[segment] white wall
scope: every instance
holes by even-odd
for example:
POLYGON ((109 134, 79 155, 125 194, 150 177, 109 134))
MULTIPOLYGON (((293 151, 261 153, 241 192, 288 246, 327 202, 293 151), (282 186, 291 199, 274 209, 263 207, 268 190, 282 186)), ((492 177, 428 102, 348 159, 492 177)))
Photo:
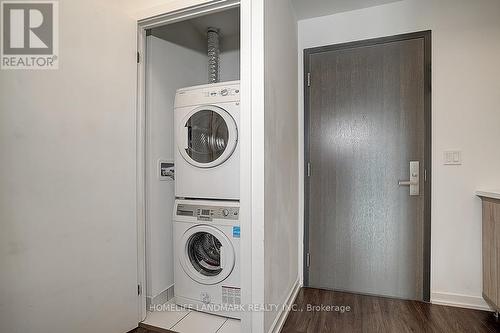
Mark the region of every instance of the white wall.
MULTIPOLYGON (((297 83, 297 70, 295 54, 297 54, 297 23, 288 0, 265 1, 264 70, 264 96, 265 100, 264 119, 264 180, 264 248, 265 257, 264 266, 264 295, 266 304, 284 304, 293 288, 298 281, 298 166, 298 140, 297 99, 296 95, 297 83)), ((264 332, 273 327, 279 313, 267 311, 264 316, 264 332)))
MULTIPOLYGON (((432 135, 433 180, 432 189, 432 232, 431 297, 434 302, 461 303, 474 307, 486 307, 481 297, 481 215, 480 200, 474 196, 474 191, 479 188, 500 187, 500 151, 497 146, 500 141, 500 67, 498 61, 500 50, 500 2, 496 0, 467 1, 463 0, 408 0, 390 4, 313 19, 299 21, 299 77, 303 74, 302 49, 307 48, 423 30, 432 29, 433 48, 432 135), (463 166, 443 166, 443 151, 456 149, 463 151, 463 166)), ((302 129, 303 119, 303 87, 299 83, 299 117, 302 129)), ((303 160, 303 137, 301 137, 300 153, 303 160)))
POLYGON ((48 332, 125 332, 135 327, 138 319, 137 298, 137 265, 135 144, 136 38, 135 22, 111 1, 60 1, 60 70, 36 71, 0 71, 0 225, 0 331, 13 333, 48 332))
POLYGON ((172 236, 173 230, 172 217, 175 194, 173 181, 160 181, 158 177, 158 160, 174 160, 174 140, 173 111, 175 92, 179 88, 206 83, 206 55, 188 48, 183 47, 153 36, 147 36, 147 74, 146 82, 147 98, 146 102, 147 134, 147 180, 146 184, 147 208, 146 245, 147 287, 147 297, 155 297, 173 285, 173 241, 172 236))

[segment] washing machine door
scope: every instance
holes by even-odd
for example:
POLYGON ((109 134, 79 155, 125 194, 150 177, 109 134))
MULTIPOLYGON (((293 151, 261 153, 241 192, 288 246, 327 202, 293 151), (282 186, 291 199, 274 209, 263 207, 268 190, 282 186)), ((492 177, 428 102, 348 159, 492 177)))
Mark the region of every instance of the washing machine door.
POLYGON ((179 152, 187 162, 197 167, 204 168, 209 168, 214 167, 223 163, 230 157, 236 148, 238 136, 236 122, 228 112, 219 107, 211 105, 206 105, 195 109, 188 113, 185 118, 181 121, 177 139, 179 152))
POLYGON ((235 252, 230 240, 225 234, 215 227, 207 225, 196 225, 187 230, 182 237, 179 255, 179 260, 184 271, 190 278, 199 283, 209 285, 219 283, 226 279, 231 273, 235 264, 235 252))

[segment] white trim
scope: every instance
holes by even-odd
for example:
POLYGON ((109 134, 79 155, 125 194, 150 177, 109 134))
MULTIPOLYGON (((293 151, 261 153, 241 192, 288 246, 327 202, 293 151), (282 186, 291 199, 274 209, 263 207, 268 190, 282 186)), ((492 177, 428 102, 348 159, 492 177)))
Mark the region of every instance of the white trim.
POLYGON ((145 67, 144 56, 146 48, 146 30, 138 27, 137 32, 137 49, 142 58, 137 65, 137 85, 136 138, 136 184, 137 226, 138 266, 137 275, 138 283, 141 287, 142 294, 138 296, 138 322, 145 320, 147 315, 146 280, 146 195, 145 189, 146 183, 145 179, 146 175, 146 153, 145 149, 146 139, 146 128, 145 77, 146 68, 145 67))
MULTIPOLYGON (((251 99, 250 122, 251 142, 251 166, 249 171, 251 175, 251 220, 249 220, 251 229, 251 281, 252 287, 251 304, 266 304, 265 293, 265 255, 264 251, 265 191, 265 162, 264 158, 265 144, 265 51, 265 29, 264 0, 251 0, 251 12, 245 15, 250 15, 251 23, 251 30, 247 36, 251 41, 250 57, 251 65, 251 99)), ((264 333, 265 321, 265 311, 255 311, 251 313, 252 323, 251 333, 264 333)), ((242 109, 241 114, 246 114, 242 109)))
POLYGON ((138 24, 143 28, 148 29, 165 25, 210 14, 211 13, 225 10, 239 6, 240 1, 236 0, 217 0, 203 1, 203 3, 198 3, 201 1, 193 0, 199 4, 191 6, 186 2, 182 7, 176 6, 170 7, 170 10, 160 12, 154 11, 155 14, 148 16, 144 19, 142 14, 138 16, 138 24))
POLYGON ((280 310, 278 315, 276 317, 268 332, 271 333, 276 333, 280 332, 287 318, 294 301, 301 287, 300 277, 298 277, 291 289, 283 305, 285 305, 280 310))
MULTIPOLYGON (((240 251, 240 260, 246 264, 240 266, 241 274, 242 296, 242 304, 252 304, 253 300, 253 287, 252 283, 253 263, 253 249, 259 245, 253 243, 252 202, 252 118, 253 111, 252 84, 254 79, 252 63, 253 55, 252 38, 253 4, 253 0, 242 0, 240 10, 240 86, 240 95, 241 103, 239 133, 240 155, 240 224, 241 228, 240 251)), ((257 329, 253 329, 253 321, 254 313, 245 310, 241 315, 241 331, 246 333, 251 332, 257 332, 257 329)))
POLYGON ((173 299, 174 295, 174 283, 167 288, 155 296, 148 296, 146 297, 147 301, 147 307, 150 311, 151 310, 151 306, 158 305, 162 305, 173 299))
POLYGON ((442 292, 431 292, 431 303, 433 304, 450 306, 463 308, 474 309, 480 310, 493 311, 482 297, 478 296, 474 296, 458 294, 442 292))

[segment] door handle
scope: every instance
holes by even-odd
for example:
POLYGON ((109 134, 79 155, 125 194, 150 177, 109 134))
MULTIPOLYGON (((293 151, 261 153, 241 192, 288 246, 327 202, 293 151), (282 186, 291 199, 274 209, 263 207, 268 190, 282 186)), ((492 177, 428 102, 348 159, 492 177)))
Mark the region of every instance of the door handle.
POLYGON ((418 182, 414 181, 400 181, 402 180, 398 181, 398 185, 401 186, 407 186, 418 185, 418 182))
POLYGON ((410 196, 418 196, 419 194, 419 182, 420 184, 419 175, 419 161, 410 161, 410 179, 406 181, 399 180, 398 185, 401 186, 409 186, 410 190, 410 196))

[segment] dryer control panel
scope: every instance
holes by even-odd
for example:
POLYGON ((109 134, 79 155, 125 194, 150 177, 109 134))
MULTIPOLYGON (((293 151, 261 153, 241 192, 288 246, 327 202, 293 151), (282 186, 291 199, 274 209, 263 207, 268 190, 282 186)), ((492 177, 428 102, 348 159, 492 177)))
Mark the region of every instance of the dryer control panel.
POLYGON ((177 207, 176 215, 180 216, 184 216, 195 217, 199 220, 204 221, 210 221, 213 219, 239 220, 239 207, 212 206, 204 205, 178 204, 177 207))
POLYGON ((224 88, 216 90, 204 91, 203 94, 205 97, 230 96, 238 96, 240 91, 239 92, 239 88, 238 88, 226 87, 228 88, 224 88))
POLYGON ((241 94, 239 81, 231 81, 229 82, 222 82, 214 84, 201 85, 201 86, 188 87, 177 90, 174 105, 175 108, 185 107, 190 106, 220 103, 227 103, 234 102, 239 103, 241 94))

